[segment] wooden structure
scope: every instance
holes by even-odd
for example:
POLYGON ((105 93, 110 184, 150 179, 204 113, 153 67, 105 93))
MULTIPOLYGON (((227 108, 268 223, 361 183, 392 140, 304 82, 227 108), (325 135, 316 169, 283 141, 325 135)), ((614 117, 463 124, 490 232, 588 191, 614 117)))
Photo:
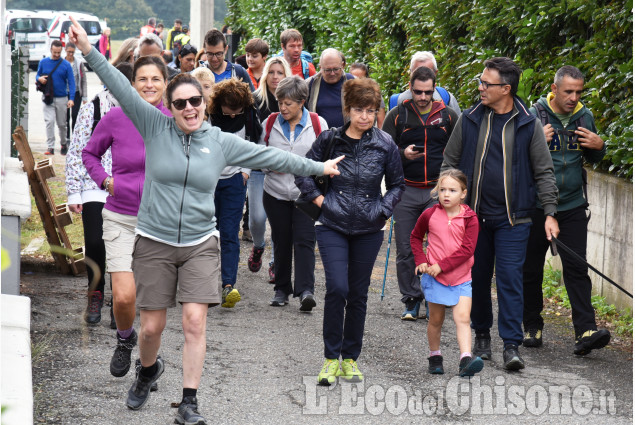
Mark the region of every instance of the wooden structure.
POLYGON ((65 274, 78 274, 85 271, 84 254, 84 247, 73 249, 64 227, 72 223, 72 215, 66 203, 56 206, 46 179, 56 176, 51 158, 35 162, 30 146, 23 128, 18 126, 13 134, 13 139, 21 161, 26 172, 34 199, 41 218, 48 242, 51 247, 59 246, 75 253, 68 256, 52 250, 52 255, 60 271, 65 274))

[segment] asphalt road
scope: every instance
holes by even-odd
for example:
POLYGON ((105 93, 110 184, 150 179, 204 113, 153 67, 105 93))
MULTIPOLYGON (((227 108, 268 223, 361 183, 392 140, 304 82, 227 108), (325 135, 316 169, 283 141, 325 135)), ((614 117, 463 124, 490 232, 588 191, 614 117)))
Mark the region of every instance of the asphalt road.
MULTIPOLYGON (((316 270, 316 298, 319 304, 312 314, 299 313, 297 299, 281 309, 268 306, 274 287, 266 282, 266 268, 253 275, 245 266, 251 245, 243 242, 237 287, 244 298, 234 309, 212 308, 208 312, 207 353, 201 385, 198 394, 200 410, 211 423, 243 424, 298 423, 318 424, 417 423, 458 423, 469 422, 489 424, 525 423, 570 424, 588 422, 633 424, 633 353, 610 347, 582 358, 573 356, 573 330, 568 318, 547 321, 542 349, 520 349, 527 366, 522 372, 508 373, 502 367, 502 342, 498 337, 493 339, 494 360, 486 362, 483 372, 473 379, 457 378, 459 353, 451 313, 447 313, 442 342, 446 375, 427 375, 426 321, 401 322, 402 306, 394 272, 394 244, 387 279, 385 300, 380 300, 386 249, 385 243, 377 260, 371 284, 363 351, 358 363, 365 376, 364 384, 340 384, 331 388, 317 387, 314 382, 323 360, 322 334, 324 275, 318 255, 316 270)), ((122 379, 109 374, 109 362, 116 343, 114 333, 108 326, 108 308, 104 306, 102 323, 88 328, 82 319, 86 298, 86 278, 62 276, 51 270, 25 265, 22 276, 22 293, 32 298, 32 338, 35 349, 33 372, 36 424, 172 424, 175 411, 169 404, 181 400, 181 349, 183 342, 179 307, 170 310, 160 353, 167 367, 147 405, 138 412, 125 408, 125 395, 133 380, 132 372, 122 379)), ((40 99, 33 89, 29 109, 29 139, 34 151, 45 151, 45 139, 40 99)), ((89 97, 101 89, 94 72, 89 73, 89 97)), ((28 87, 34 87, 34 72, 28 87)))

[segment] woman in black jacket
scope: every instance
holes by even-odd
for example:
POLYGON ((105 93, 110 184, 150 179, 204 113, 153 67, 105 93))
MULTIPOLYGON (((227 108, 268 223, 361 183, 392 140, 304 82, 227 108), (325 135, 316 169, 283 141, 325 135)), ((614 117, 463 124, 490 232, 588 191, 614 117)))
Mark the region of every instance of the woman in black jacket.
MULTIPOLYGON (((345 82, 343 88, 344 113, 350 122, 335 130, 334 146, 328 157, 346 156, 338 165, 341 175, 331 179, 326 195, 321 193, 311 178, 296 176, 296 183, 301 191, 300 199, 313 202, 323 209, 316 225, 316 236, 326 276, 326 291, 324 312, 323 335, 325 350, 325 360, 318 378, 319 384, 328 385, 334 383, 337 375, 350 382, 359 382, 364 378, 357 366, 356 361, 361 351, 370 278, 376 257, 383 241, 383 228, 405 188, 401 161, 397 147, 389 135, 373 126, 381 98, 378 84, 373 79, 353 79, 345 82), (382 195, 381 184, 384 177, 387 191, 382 195)), ((320 135, 305 157, 319 160, 327 149, 332 131, 326 131, 320 135)))

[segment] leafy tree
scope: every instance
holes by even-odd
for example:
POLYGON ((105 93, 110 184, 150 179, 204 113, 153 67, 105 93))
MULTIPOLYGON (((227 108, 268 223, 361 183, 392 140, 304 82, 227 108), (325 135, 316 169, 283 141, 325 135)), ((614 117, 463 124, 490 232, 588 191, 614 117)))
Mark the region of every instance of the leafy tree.
POLYGON ((444 2, 425 0, 326 0, 307 2, 292 0, 227 0, 228 14, 226 21, 242 38, 242 45, 251 37, 260 37, 278 47, 280 31, 287 28, 297 28, 303 35, 306 49, 313 53, 316 60, 325 47, 336 47, 344 53, 348 62, 363 61, 370 65, 372 77, 378 81, 387 95, 407 87, 409 59, 416 50, 430 50, 438 57, 439 83, 454 93, 462 107, 467 108, 479 98, 474 78, 482 72, 484 60, 494 56, 507 56, 515 60, 524 70, 518 95, 529 104, 547 93, 556 70, 566 64, 577 66, 586 74, 586 88, 583 101, 594 113, 601 137, 608 142, 608 154, 601 168, 632 180, 633 168, 633 71, 632 0, 526 0, 522 2, 510 2, 506 0, 448 0, 444 2))

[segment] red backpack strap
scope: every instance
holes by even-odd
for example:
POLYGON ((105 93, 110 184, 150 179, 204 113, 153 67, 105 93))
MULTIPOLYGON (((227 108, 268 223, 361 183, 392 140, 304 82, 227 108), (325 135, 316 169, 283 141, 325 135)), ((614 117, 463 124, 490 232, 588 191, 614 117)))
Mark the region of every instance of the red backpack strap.
POLYGON ((268 142, 271 131, 276 120, 279 114, 279 112, 275 112, 275 113, 270 114, 267 120, 264 139, 266 146, 268 146, 268 142))
POLYGON ((318 137, 321 132, 321 127, 318 114, 314 112, 309 112, 312 124, 313 129, 315 133, 316 138, 318 137))

